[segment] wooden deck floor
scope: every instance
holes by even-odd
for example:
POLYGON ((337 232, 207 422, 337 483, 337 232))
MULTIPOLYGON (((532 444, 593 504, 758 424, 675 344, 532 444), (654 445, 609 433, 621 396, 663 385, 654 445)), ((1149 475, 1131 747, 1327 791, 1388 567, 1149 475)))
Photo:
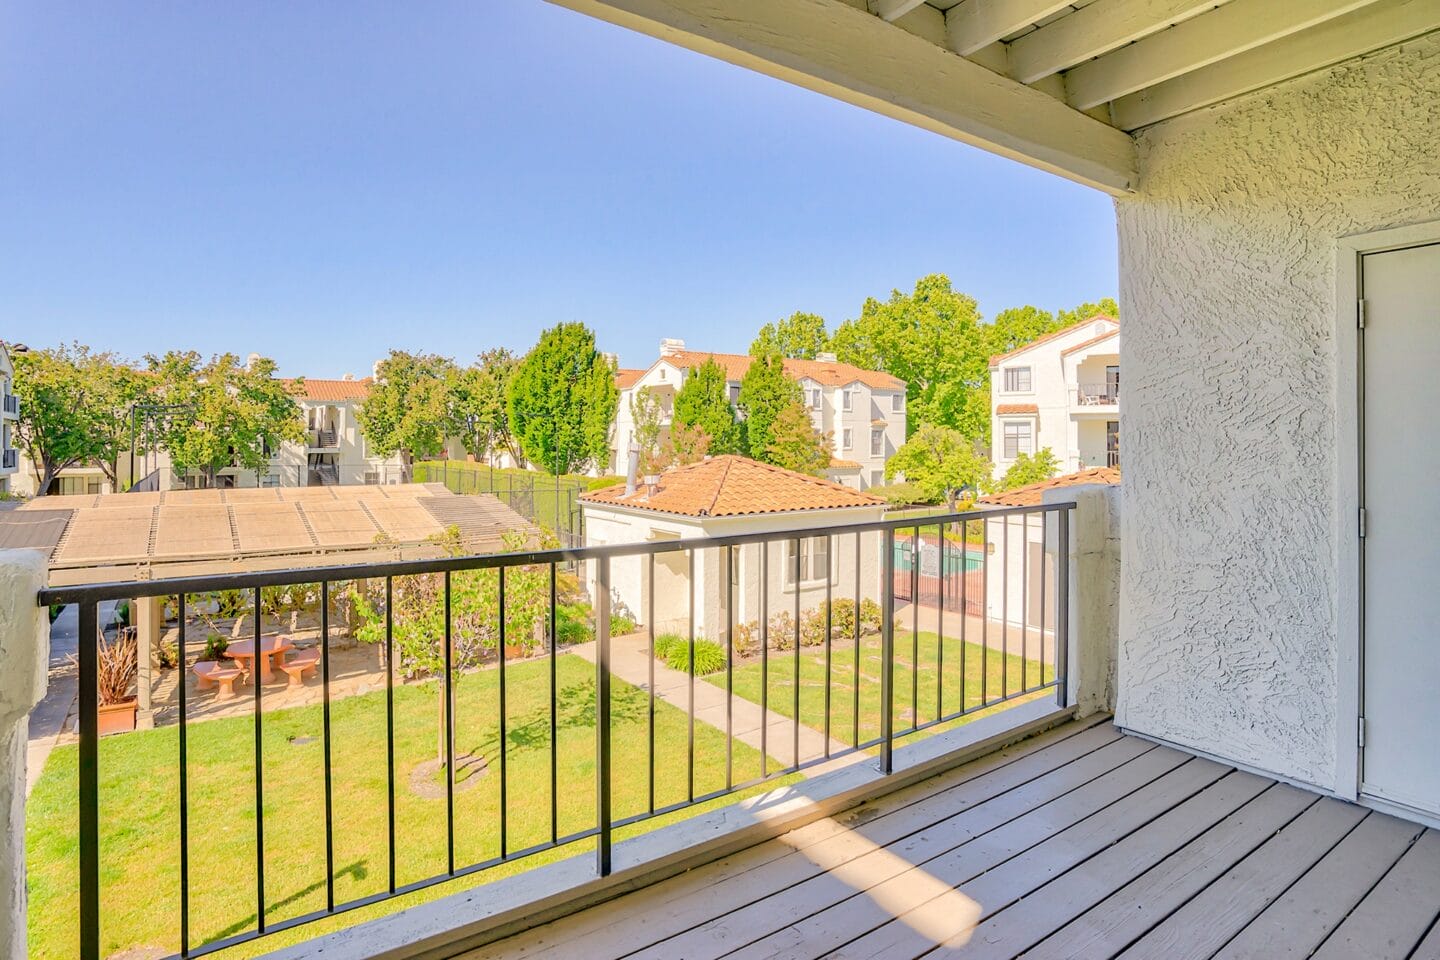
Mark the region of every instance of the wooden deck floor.
POLYGON ((1123 734, 1107 722, 1075 723, 915 786, 655 885, 467 954, 467 958, 647 958, 651 960, 730 958, 1071 958, 1440 958, 1440 833, 1123 734))

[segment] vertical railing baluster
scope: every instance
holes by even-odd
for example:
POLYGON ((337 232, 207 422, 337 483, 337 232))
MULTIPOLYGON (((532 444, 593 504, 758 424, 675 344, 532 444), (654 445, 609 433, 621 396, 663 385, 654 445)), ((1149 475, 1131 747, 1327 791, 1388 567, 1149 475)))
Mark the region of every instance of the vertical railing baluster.
POLYGON ((912 537, 912 587, 911 591, 912 625, 911 704, 912 730, 918 729, 919 718, 918 709, 918 692, 920 667, 919 658, 919 613, 920 609, 919 592, 919 578, 922 550, 920 536, 921 528, 916 524, 912 537))
POLYGON ((960 525, 960 602, 959 606, 960 618, 960 688, 959 711, 963 714, 967 711, 968 657, 968 587, 969 559, 968 520, 961 520, 960 525))
POLYGON ((795 568, 795 591, 794 612, 792 708, 792 731, 793 735, 792 754, 794 768, 798 771, 801 761, 799 749, 800 733, 800 675, 801 661, 800 656, 801 636, 800 623, 801 619, 802 541, 797 537, 794 542, 796 555, 795 568))
POLYGON ((768 636, 768 570, 769 542, 763 541, 758 544, 760 555, 761 604, 760 609, 761 659, 762 668, 760 730, 760 758, 762 778, 768 775, 768 636))
POLYGON ((728 793, 733 787, 733 676, 735 611, 734 606, 734 591, 736 572, 733 543, 725 546, 726 622, 726 789, 728 793))
POLYGON ((829 760, 831 753, 830 745, 832 720, 832 689, 833 675, 832 652, 833 616, 833 601, 832 578, 834 569, 833 550, 833 538, 828 532, 825 536, 827 565, 825 575, 825 626, 824 649, 825 665, 824 705, 824 757, 829 760))
POLYGON ((321 647, 323 752, 325 807, 326 893, 327 911, 333 911, 335 906, 334 882, 333 810, 332 741, 331 716, 331 668, 329 634, 329 581, 321 581, 321 647))
POLYGON ((549 674, 550 770, 550 807, 551 843, 558 843, 558 756, 557 689, 558 619, 557 564, 552 561, 550 565, 549 602, 550 625, 549 674))
POLYGON ((860 735, 861 640, 862 574, 862 534, 858 532, 855 535, 855 584, 853 613, 854 667, 852 697, 852 746, 858 749, 861 740, 860 735))
POLYGON ((938 556, 938 571, 939 595, 937 609, 937 658, 936 701, 935 718, 937 722, 944 714, 943 691, 944 667, 944 630, 945 608, 945 585, 947 577, 946 554, 946 532, 944 524, 937 524, 938 556))
POLYGON ((1001 612, 1002 648, 1001 671, 1002 699, 1008 696, 1009 690, 1009 638, 1010 634, 1008 578, 1011 543, 1010 537, 1011 517, 1007 515, 1001 519, 1002 526, 1001 599, 1001 612))
POLYGON ((1068 668, 1069 652, 1068 647, 1069 625, 1069 532, 1070 514, 1067 508, 1058 512, 1057 545, 1057 583, 1056 587, 1057 601, 1056 650, 1057 706, 1064 707, 1068 705, 1068 668))
POLYGON ((1028 605, 1029 571, 1028 567, 1029 545, 1028 539, 1031 515, 1027 512, 1021 514, 1022 525, 1021 546, 1021 615, 1020 620, 1021 632, 1021 678, 1020 687, 1022 691, 1028 689, 1028 605))
POLYGON ((453 662, 451 572, 447 570, 443 574, 443 637, 444 649, 443 654, 444 670, 442 694, 444 698, 444 708, 442 712, 444 724, 446 779, 447 874, 455 874, 454 785, 454 731, 453 662))
POLYGON ((79 892, 80 960, 100 960, 100 903, 98 747, 98 700, 99 634, 98 610, 95 602, 87 600, 78 604, 79 634, 78 687, 80 736, 78 764, 79 810, 79 892))
POLYGON ((177 594, 178 649, 177 655, 178 733, 179 766, 180 914, 181 957, 188 957, 190 952, 189 921, 189 904, 188 753, 187 735, 188 703, 186 684, 188 673, 186 663, 187 649, 185 592, 177 594))
POLYGON ((611 573, 609 556, 602 556, 597 560, 596 615, 596 694, 597 716, 596 755, 597 861, 598 876, 608 876, 611 871, 611 770, 610 635, 611 573))
POLYGON ((1045 634, 1047 607, 1047 585, 1049 564, 1047 539, 1049 522, 1049 516, 1042 511, 1040 518, 1041 551, 1040 591, 1039 603, 1040 611, 1039 636, 1039 686, 1043 687, 1046 683, 1044 675, 1046 659, 1045 652, 1046 641, 1045 634))
POLYGON ((880 745, 881 755, 880 766, 881 772, 888 775, 893 771, 893 734, 894 630, 895 544, 894 527, 887 527, 884 532, 883 547, 884 590, 883 595, 881 637, 881 712, 880 745))
POLYGON ((394 727, 394 655, 393 632, 393 578, 388 575, 385 579, 385 638, 387 761, 388 881, 390 894, 394 894, 396 887, 396 805, 395 782, 394 727))
MULTIPOLYGON (((694 548, 689 551, 688 630, 689 665, 687 711, 688 717, 687 746, 687 794, 689 802, 694 803, 695 791, 695 650, 696 645, 695 586, 696 557, 694 548)), ((651 665, 653 670, 654 657, 652 649, 651 665)))
POLYGON ((655 693, 655 643, 656 639, 654 586, 655 582, 655 554, 650 552, 647 556, 647 631, 649 642, 649 653, 647 667, 648 712, 647 717, 647 766, 648 810, 652 816, 656 810, 655 793, 656 764, 655 759, 656 742, 655 729, 656 698, 655 693))
POLYGON ((981 605, 982 653, 979 706, 983 708, 988 701, 988 660, 989 604, 988 583, 990 556, 988 533, 989 517, 982 517, 981 605))
POLYGON ((254 592, 254 617, 253 644, 251 662, 251 681, 254 687, 254 753, 255 773, 254 782, 256 825, 256 864, 257 922, 259 934, 265 932, 266 908, 264 864, 263 756, 262 735, 262 685, 260 677, 261 649, 262 645, 261 602, 261 588, 255 587, 254 592))
POLYGON ((506 567, 500 566, 498 571, 499 651, 497 679, 498 683, 499 777, 499 855, 502 860, 508 856, 508 821, 507 764, 508 742, 507 718, 506 655, 505 649, 508 637, 507 624, 506 567))

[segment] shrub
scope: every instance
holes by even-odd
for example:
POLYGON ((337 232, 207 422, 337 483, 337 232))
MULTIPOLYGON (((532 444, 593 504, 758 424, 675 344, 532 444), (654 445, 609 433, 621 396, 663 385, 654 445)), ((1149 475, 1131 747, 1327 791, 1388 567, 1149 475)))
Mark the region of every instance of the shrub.
POLYGON ((203 661, 220 661, 228 647, 228 639, 221 634, 212 632, 207 638, 203 651, 199 659, 203 661))
MULTIPOLYGON (((665 634, 656 638, 652 646, 653 655, 664 662, 673 669, 685 672, 689 672, 689 639, 676 634, 665 634)), ((722 645, 698 636, 695 641, 695 674, 700 675, 711 674, 724 669, 726 664, 726 655, 722 645)))
POLYGON ((757 621, 752 621, 742 624, 738 623, 733 626, 731 642, 736 656, 743 657, 753 656, 759 652, 759 625, 757 621))
POLYGON ((824 644, 826 637, 826 610, 824 604, 804 612, 801 617, 800 628, 800 641, 802 646, 816 646, 824 644))
POLYGON ((795 619, 788 610, 783 610, 772 615, 768 622, 768 644, 771 649, 781 651, 793 649, 795 642, 795 619))
POLYGON ((588 642, 593 638, 593 632, 588 623, 572 620, 559 621, 557 628, 559 644, 563 646, 578 644, 588 642))
POLYGON ((862 633, 871 634, 880 632, 882 625, 882 612, 880 604, 872 598, 864 598, 860 605, 860 619, 862 633))
POLYGON ((855 604, 853 600, 845 598, 832 601, 832 626, 837 636, 853 639, 855 626, 855 604))
POLYGON ((612 636, 622 636, 635 632, 637 624, 635 619, 627 614, 622 613, 618 614, 612 614, 610 621, 610 630, 612 636))
POLYGON ((179 657, 178 647, 175 641, 171 639, 165 639, 160 642, 155 649, 155 664, 162 669, 172 669, 178 665, 179 657))

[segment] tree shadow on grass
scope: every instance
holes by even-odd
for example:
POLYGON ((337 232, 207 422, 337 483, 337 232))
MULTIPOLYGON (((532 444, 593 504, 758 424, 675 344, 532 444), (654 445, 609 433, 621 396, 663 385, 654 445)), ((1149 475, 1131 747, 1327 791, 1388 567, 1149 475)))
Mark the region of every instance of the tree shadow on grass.
MULTIPOLYGON (((596 686, 591 680, 557 689, 555 705, 555 724, 557 731, 573 729, 592 728, 596 725, 596 686)), ((550 743, 550 707, 547 703, 518 716, 510 716, 506 739, 509 750, 549 748, 550 743)), ((611 726, 644 722, 648 715, 648 696, 634 686, 612 686, 610 717, 611 726)), ((479 748, 490 756, 498 747, 498 730, 494 730, 480 743, 479 748)))
MULTIPOLYGON (((326 887, 326 881, 321 879, 277 901, 267 901, 266 907, 267 918, 273 913, 326 887)), ((252 929, 256 923, 257 914, 253 912, 232 925, 215 933, 203 942, 209 944, 243 932, 252 929)), ((361 859, 337 870, 334 875, 336 880, 348 876, 357 881, 368 877, 367 860, 361 859)))

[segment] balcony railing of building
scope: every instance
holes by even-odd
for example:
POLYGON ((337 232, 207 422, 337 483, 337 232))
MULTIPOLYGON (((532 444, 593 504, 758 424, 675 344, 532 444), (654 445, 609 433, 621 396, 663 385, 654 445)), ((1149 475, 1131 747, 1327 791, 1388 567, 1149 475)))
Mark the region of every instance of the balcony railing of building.
POLYGON ((3 451, 3 463, 0 463, 0 467, 7 470, 16 469, 18 466, 18 451, 12 448, 3 451))
POLYGON ((310 431, 310 444, 311 448, 330 449, 338 448, 337 432, 333 429, 319 429, 310 431))
POLYGON ((12 416, 18 416, 19 408, 19 397, 15 394, 5 394, 3 400, 3 409, 4 413, 12 416))
POLYGON ((101 602, 162 597, 175 624, 179 670, 207 639, 202 623, 186 625, 224 594, 248 616, 253 651, 281 625, 272 600, 279 590, 311 596, 319 616, 316 652, 321 710, 314 736, 313 775, 300 778, 316 793, 316 810, 276 798, 295 786, 266 768, 282 759, 266 725, 283 724, 256 664, 245 724, 194 719, 202 704, 182 680, 173 717, 176 754, 163 782, 173 782, 173 803, 157 819, 174 825, 174 928, 146 930, 146 941, 192 958, 569 845, 593 848, 596 875, 608 875, 615 831, 852 755, 891 775, 895 744, 1010 701, 1068 694, 1071 503, 686 540, 48 588, 39 605, 78 604, 78 956, 92 960, 124 946, 107 937, 104 904, 122 882, 109 830, 137 827, 118 809, 129 788, 103 767, 119 755, 126 737, 100 747, 101 602), (419 840, 397 763, 397 693, 414 667, 396 654, 423 635, 436 707, 422 713, 433 725, 436 860, 430 876, 406 877, 396 859, 419 840), (332 688, 332 652, 341 597, 365 608, 383 654, 383 697, 342 698, 332 688), (490 671, 484 685, 496 742, 485 748, 486 781, 499 800, 483 822, 494 838, 478 851, 473 840, 482 821, 456 779, 461 747, 478 740, 475 700, 458 700, 462 679, 490 671), (580 564, 590 584, 592 644, 576 652, 594 664, 581 689, 557 684, 564 565, 580 564), (672 694, 657 763, 655 655, 657 565, 664 569, 661 602, 676 603, 688 626, 677 629, 688 694, 672 694), (201 802, 214 785, 218 722, 248 778, 224 812, 226 832, 254 830, 239 859, 233 846, 216 843, 213 804, 201 802), (332 751, 354 751, 357 709, 372 732, 375 769, 385 770, 371 804, 352 785, 337 786, 332 751), (619 640, 630 666, 627 681, 616 658, 612 631, 620 579, 646 583, 646 627, 619 640), (927 581, 959 568, 955 588, 981 593, 978 615, 946 617, 946 603, 927 605, 927 581), (370 870, 358 873, 340 861, 354 857, 357 829, 347 825, 361 808, 375 821, 370 870), (760 722, 757 754, 734 728, 736 707, 789 716, 789 729, 760 722), (218 917, 199 889, 251 886, 236 917, 218 917), (703 679, 697 674, 698 621, 724 653, 703 679), (696 685, 708 685, 707 701, 724 691, 724 717, 697 709, 696 685), (314 869, 313 893, 297 902, 294 869, 314 869), (506 763, 535 764, 521 797, 506 763), (802 672, 820 678, 805 703, 819 714, 802 718, 802 672), (561 799, 580 795, 583 821, 561 816, 561 799), (515 716, 506 695, 549 703, 515 716), (814 755, 801 756, 802 730, 818 745, 814 755), (314 838, 315 851, 297 851, 296 833, 314 838), (575 726, 594 730, 575 751, 575 726), (812 589, 813 611, 802 610, 802 590, 812 589), (355 876, 374 881, 355 894, 355 876))
POLYGON ((1120 388, 1118 383, 1109 382, 1099 383, 1082 383, 1078 385, 1076 392, 1076 402, 1078 406, 1112 406, 1118 404, 1120 388))

